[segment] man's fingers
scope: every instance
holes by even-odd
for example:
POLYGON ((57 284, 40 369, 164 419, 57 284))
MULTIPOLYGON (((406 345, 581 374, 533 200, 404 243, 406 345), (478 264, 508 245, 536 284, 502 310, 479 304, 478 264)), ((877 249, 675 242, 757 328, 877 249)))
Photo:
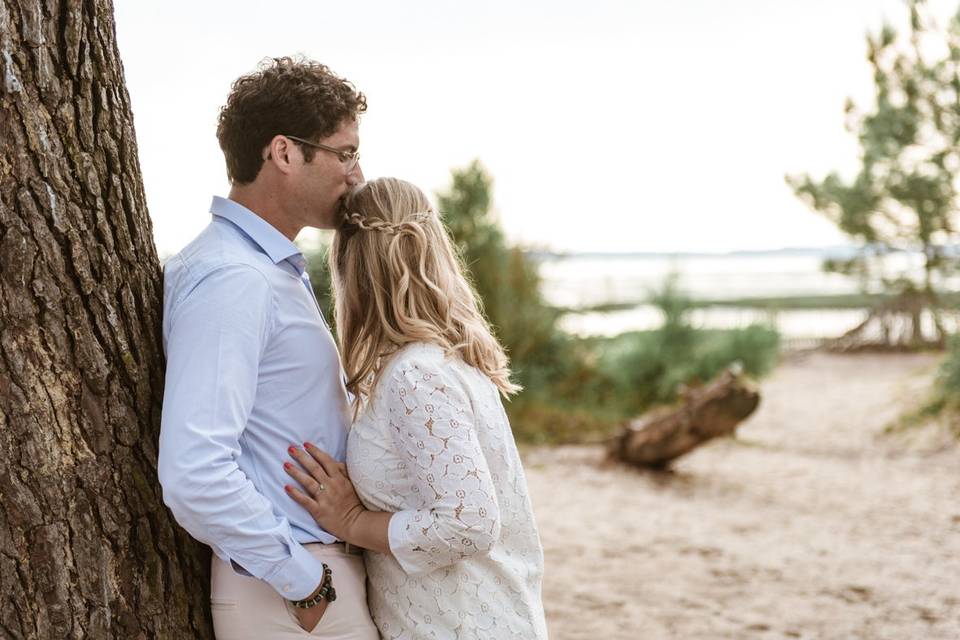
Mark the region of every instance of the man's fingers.
MULTIPOLYGON (((326 469, 317 462, 312 455, 308 454, 298 447, 292 446, 288 449, 291 456, 314 478, 319 482, 327 481, 329 474, 326 469)), ((317 448, 311 445, 312 450, 317 448)))
POLYGON ((332 475, 336 470, 337 461, 315 445, 309 442, 305 442, 304 447, 313 459, 322 466, 327 475, 332 475))
POLYGON ((320 483, 312 476, 303 471, 295 465, 290 463, 284 463, 284 468, 286 472, 304 487, 309 494, 315 496, 320 488, 320 483))

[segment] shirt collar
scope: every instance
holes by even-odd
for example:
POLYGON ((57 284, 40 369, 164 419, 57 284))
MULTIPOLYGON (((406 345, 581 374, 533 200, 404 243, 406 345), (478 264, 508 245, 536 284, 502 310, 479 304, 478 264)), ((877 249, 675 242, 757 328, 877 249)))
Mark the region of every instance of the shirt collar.
POLYGON ((242 205, 230 199, 214 196, 211 205, 210 211, 213 215, 227 220, 234 224, 267 254, 276 265, 285 260, 291 263, 301 275, 305 268, 305 260, 299 248, 278 230, 262 218, 242 205))

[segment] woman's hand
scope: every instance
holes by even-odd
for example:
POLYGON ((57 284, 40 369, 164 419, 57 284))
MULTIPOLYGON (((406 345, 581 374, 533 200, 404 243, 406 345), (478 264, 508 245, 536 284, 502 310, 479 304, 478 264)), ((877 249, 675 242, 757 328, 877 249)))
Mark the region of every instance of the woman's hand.
POLYGON ((293 445, 287 450, 300 466, 288 462, 284 464, 285 471, 299 483, 300 488, 290 485, 285 486, 287 493, 299 504, 304 507, 317 523, 328 532, 340 539, 359 546, 353 534, 355 526, 366 510, 360 501, 347 473, 346 465, 337 461, 311 443, 304 443, 304 450, 293 445))

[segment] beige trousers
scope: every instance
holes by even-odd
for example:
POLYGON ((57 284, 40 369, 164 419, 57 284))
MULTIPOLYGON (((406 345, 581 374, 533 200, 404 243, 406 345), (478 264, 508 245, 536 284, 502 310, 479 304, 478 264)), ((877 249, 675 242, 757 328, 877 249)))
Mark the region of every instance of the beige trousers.
POLYGON ((379 635, 368 611, 366 595, 366 574, 362 555, 347 554, 343 543, 331 544, 307 544, 304 548, 331 568, 338 599, 329 604, 320 622, 310 634, 299 626, 292 608, 270 585, 256 578, 239 574, 226 562, 214 555, 212 561, 211 606, 216 640, 274 640, 298 638, 319 638, 331 640, 378 640, 379 635))

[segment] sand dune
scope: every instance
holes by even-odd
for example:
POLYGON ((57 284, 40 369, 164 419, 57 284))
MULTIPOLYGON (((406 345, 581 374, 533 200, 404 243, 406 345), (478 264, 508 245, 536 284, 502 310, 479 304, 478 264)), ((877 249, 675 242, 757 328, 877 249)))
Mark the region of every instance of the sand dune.
POLYGON ((604 463, 600 447, 543 448, 525 452, 526 469, 546 553, 545 599, 551 636, 554 640, 601 639, 827 638, 832 639, 960 639, 960 449, 927 428, 906 439, 880 435, 886 425, 928 386, 937 359, 929 355, 841 355, 813 354, 784 364, 762 386, 762 408, 739 429, 737 439, 714 442, 681 460, 672 473, 655 474, 604 463))

